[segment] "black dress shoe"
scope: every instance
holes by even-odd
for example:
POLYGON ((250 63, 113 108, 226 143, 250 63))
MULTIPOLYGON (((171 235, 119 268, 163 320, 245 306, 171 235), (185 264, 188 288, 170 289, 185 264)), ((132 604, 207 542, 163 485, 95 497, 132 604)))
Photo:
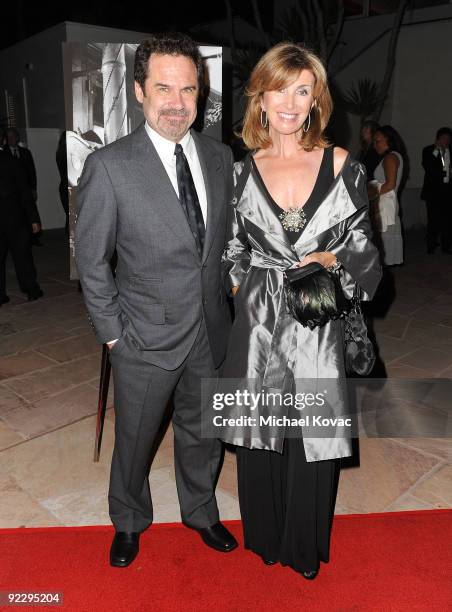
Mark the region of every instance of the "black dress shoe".
POLYGON ((34 301, 40 298, 44 295, 43 291, 39 288, 40 289, 28 293, 28 301, 34 301))
POLYGON ((233 535, 219 522, 209 527, 198 529, 197 530, 206 545, 220 552, 229 552, 235 549, 238 545, 238 544, 233 535))
POLYGON ((0 295, 0 306, 9 302, 10 300, 10 298, 6 295, 0 295))
POLYGON ((110 565, 116 567, 126 567, 132 563, 139 551, 139 539, 140 533, 134 532, 116 532, 110 550, 110 565))

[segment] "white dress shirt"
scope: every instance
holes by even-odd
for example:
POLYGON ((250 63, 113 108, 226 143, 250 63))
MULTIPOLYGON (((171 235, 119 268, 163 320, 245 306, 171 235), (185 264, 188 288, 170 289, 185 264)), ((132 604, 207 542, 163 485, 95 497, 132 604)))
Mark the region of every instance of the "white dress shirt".
MULTIPOLYGON (((190 168, 201 209, 205 226, 207 217, 207 198, 205 184, 199 159, 194 141, 190 132, 189 132, 178 142, 182 147, 190 168)), ((145 128, 163 164, 178 197, 179 197, 176 168, 175 143, 163 137, 154 130, 145 121, 145 128)))
POLYGON ((444 183, 449 183, 450 177, 450 171, 451 163, 449 147, 444 150, 437 146, 433 152, 433 156, 437 157, 440 156, 443 168, 444 175, 443 180, 444 183))
MULTIPOLYGON (((190 132, 189 132, 178 142, 182 147, 190 168, 198 197, 205 225, 207 217, 207 195, 202 171, 195 144, 190 132)), ((176 168, 175 143, 163 137, 154 130, 145 121, 145 129, 150 138, 165 169, 176 193, 177 197, 179 197, 176 168)), ((108 342, 107 344, 114 343, 118 340, 116 339, 108 342)))

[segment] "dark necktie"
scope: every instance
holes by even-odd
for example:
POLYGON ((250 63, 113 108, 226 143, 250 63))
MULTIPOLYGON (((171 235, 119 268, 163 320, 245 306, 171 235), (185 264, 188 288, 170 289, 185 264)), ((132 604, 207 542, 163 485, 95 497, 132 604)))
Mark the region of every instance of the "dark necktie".
POLYGON ((188 162, 180 144, 176 144, 175 148, 176 162, 176 169, 179 194, 179 199, 188 221, 190 229, 194 237, 199 255, 202 256, 205 234, 205 229, 203 217, 196 190, 188 162))

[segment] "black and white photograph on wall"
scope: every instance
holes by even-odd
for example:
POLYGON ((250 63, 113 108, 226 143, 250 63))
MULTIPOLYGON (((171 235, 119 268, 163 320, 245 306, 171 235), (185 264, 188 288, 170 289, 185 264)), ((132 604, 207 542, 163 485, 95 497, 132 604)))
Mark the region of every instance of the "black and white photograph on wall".
MULTIPOLYGON (((143 114, 141 108, 134 95, 134 57, 138 45, 126 43, 63 43, 66 119, 66 140, 69 210, 70 270, 71 279, 78 279, 74 259, 75 203, 77 184, 87 157, 91 152, 129 134, 143 122, 143 114)), ((222 47, 214 46, 200 46, 200 52, 205 61, 205 91, 200 103, 194 128, 220 141, 222 137, 222 47)))

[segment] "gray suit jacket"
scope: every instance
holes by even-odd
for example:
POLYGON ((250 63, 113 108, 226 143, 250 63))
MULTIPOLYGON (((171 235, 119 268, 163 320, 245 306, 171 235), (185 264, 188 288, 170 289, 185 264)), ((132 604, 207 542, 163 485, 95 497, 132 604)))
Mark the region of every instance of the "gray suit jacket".
POLYGON ((143 125, 131 134, 93 153, 87 158, 77 191, 77 219, 75 241, 76 262, 90 319, 100 343, 127 335, 147 361, 165 369, 175 369, 182 363, 192 346, 204 314, 214 363, 217 368, 224 359, 230 322, 229 311, 221 279, 220 264, 225 238, 227 205, 233 196, 232 154, 225 145, 192 131, 206 184, 208 205, 206 235, 203 256, 199 257, 187 220, 167 173, 143 125), (116 248, 117 255, 116 276, 112 274, 110 262, 116 248))

